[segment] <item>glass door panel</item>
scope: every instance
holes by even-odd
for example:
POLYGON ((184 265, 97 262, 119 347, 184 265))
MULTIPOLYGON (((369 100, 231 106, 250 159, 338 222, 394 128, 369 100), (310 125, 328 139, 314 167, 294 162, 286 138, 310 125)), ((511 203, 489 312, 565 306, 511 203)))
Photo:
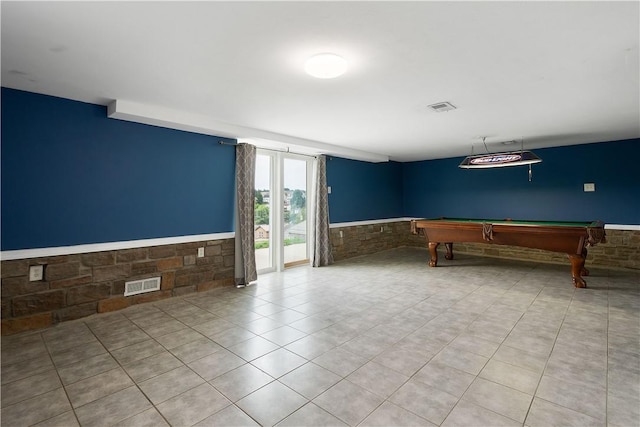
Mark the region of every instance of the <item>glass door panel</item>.
POLYGON ((268 155, 258 154, 256 158, 255 191, 255 201, 254 230, 255 246, 256 268, 258 272, 263 272, 275 269, 275 263, 274 265, 272 214, 273 210, 271 207, 273 198, 272 185, 273 156, 268 155))
POLYGON ((308 175, 308 160, 285 157, 283 164, 283 231, 284 263, 285 267, 308 262, 308 226, 307 215, 308 175))

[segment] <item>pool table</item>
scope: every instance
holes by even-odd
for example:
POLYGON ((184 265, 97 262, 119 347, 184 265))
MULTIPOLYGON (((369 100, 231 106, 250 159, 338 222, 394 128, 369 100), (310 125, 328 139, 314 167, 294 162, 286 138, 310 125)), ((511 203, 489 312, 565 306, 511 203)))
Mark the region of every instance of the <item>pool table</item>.
POLYGON ((593 246, 598 243, 605 242, 604 223, 600 221, 588 222, 561 222, 539 221, 465 219, 449 218, 411 220, 411 233, 416 234, 422 232, 425 236, 431 256, 429 264, 432 268, 438 265, 437 247, 444 242, 446 250, 445 258, 449 260, 453 259, 453 242, 483 243, 524 247, 566 253, 570 260, 574 286, 580 288, 586 287, 586 281, 581 277, 590 274, 584 266, 587 253, 587 246, 593 246))

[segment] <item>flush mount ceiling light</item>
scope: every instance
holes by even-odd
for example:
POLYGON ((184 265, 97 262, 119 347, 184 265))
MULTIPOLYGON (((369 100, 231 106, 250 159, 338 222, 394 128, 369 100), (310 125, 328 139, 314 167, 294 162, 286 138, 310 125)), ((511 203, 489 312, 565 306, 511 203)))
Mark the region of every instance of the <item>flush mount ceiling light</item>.
POLYGON ((345 73, 347 69, 347 61, 343 58, 335 54, 329 53, 322 53, 313 56, 306 61, 305 66, 305 71, 310 75, 317 78, 325 79, 329 79, 337 77, 345 73))

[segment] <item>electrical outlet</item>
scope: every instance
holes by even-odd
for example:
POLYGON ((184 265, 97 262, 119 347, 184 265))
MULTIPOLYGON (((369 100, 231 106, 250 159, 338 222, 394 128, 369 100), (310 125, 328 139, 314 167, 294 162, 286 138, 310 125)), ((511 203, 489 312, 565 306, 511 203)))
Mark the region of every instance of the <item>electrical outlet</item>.
POLYGON ((331 194, 332 190, 331 186, 327 186, 327 193, 330 194, 331 194))
POLYGON ((199 247, 198 250, 197 256, 200 258, 205 256, 205 248, 203 247, 199 247))
POLYGON ((340 230, 339 234, 341 239, 342 237, 343 239, 343 230, 340 230))
POLYGON ((584 183, 584 192, 595 192, 595 183, 584 183))
POLYGON ((29 267, 29 281, 42 281, 44 276, 44 265, 33 265, 29 267))

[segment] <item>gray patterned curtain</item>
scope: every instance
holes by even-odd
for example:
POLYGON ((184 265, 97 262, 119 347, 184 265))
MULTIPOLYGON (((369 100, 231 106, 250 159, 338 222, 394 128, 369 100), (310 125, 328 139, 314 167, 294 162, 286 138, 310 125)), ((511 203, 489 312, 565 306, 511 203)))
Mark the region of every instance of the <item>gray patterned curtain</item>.
POLYGON ((237 202, 236 211, 235 244, 235 283, 237 287, 245 286, 257 279, 254 239, 254 215, 256 146, 245 143, 236 145, 236 198, 237 202))
POLYGON ((316 175, 315 180, 315 203, 314 240, 314 248, 312 262, 313 267, 327 266, 333 263, 332 247, 330 240, 328 197, 326 174, 326 156, 320 155, 317 159, 316 175))

